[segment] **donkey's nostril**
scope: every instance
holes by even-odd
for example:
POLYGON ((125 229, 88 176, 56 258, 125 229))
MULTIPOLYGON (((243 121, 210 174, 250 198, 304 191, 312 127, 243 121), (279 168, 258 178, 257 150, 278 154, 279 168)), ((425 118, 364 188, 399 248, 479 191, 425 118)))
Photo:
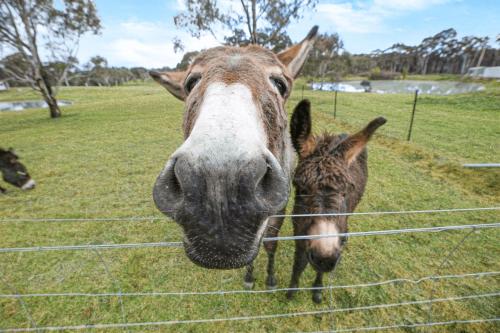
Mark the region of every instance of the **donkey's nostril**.
POLYGON ((288 184, 280 165, 274 156, 270 152, 266 154, 261 162, 260 171, 257 176, 256 191, 256 196, 261 199, 265 199, 266 203, 275 209, 279 210, 286 203, 288 196, 288 184))
POLYGON ((183 193, 181 182, 179 179, 179 160, 176 158, 171 158, 159 176, 155 184, 153 192, 153 196, 155 203, 160 210, 169 216, 174 209, 183 199, 182 193, 183 193))
POLYGON ((177 163, 177 159, 172 160, 173 166, 172 164, 171 168, 170 172, 168 172, 166 181, 167 185, 170 190, 171 191, 180 195, 182 193, 182 189, 178 174, 179 170, 177 163))

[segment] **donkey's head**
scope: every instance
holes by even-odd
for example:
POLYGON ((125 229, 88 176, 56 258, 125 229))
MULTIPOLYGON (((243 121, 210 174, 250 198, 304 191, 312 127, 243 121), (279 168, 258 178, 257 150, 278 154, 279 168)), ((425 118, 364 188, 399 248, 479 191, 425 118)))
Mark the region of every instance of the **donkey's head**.
POLYGON ((2 173, 3 179, 4 181, 22 189, 25 190, 31 189, 35 187, 35 182, 30 176, 27 171, 26 167, 20 162, 19 163, 19 158, 12 148, 10 148, 7 150, 0 148, 0 170, 2 173))
MULTIPOLYGON (((351 212, 355 203, 349 202, 350 198, 359 197, 362 193, 366 179, 366 160, 365 146, 374 132, 387 121, 382 116, 373 120, 361 131, 352 135, 335 135, 325 134, 317 136, 311 134, 311 127, 310 104, 308 100, 302 100, 297 106, 294 111, 291 122, 291 133, 293 145, 299 156, 299 161, 294 178, 294 184, 296 192, 294 214, 311 214, 344 213, 351 212), (358 196, 352 195, 354 191, 358 191, 358 196)), ((325 272, 330 271, 334 268, 339 258, 346 239, 345 237, 330 237, 309 240, 305 241, 309 261, 317 270, 325 272)), ((317 217, 297 217, 295 223, 300 226, 303 235, 321 235, 341 233, 347 233, 347 216, 319 216, 317 217)))
POLYGON ((202 52, 185 72, 150 72, 151 76, 177 98, 186 102, 183 128, 185 141, 171 156, 156 182, 153 193, 156 205, 164 213, 170 216, 182 226, 185 236, 184 240, 186 253, 193 262, 208 268, 234 268, 243 266, 254 260, 269 216, 283 208, 288 200, 291 169, 293 164, 293 152, 287 129, 287 118, 284 105, 292 89, 292 82, 298 75, 314 42, 318 30, 315 26, 302 42, 276 55, 268 50, 254 45, 243 47, 218 47, 202 52))

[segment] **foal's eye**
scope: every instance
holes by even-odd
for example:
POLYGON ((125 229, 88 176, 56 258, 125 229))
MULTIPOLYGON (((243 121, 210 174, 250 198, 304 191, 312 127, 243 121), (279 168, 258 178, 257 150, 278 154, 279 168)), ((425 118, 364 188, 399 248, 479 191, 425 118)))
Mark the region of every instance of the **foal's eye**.
POLYGON ((272 82, 278 90, 282 97, 283 97, 286 95, 287 91, 287 86, 283 79, 276 77, 272 77, 270 78, 272 82))
POLYGON ((198 82, 200 81, 201 77, 200 75, 193 75, 186 81, 185 85, 185 89, 188 94, 192 91, 198 82))

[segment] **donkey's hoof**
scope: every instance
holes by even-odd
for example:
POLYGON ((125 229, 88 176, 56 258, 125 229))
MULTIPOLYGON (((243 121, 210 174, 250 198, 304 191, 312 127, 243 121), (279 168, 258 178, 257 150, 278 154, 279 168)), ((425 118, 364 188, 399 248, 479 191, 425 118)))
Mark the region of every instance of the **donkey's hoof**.
POLYGON ((319 304, 323 303, 322 302, 322 294, 320 293, 313 293, 312 299, 314 303, 319 304))
POLYGON ((277 284, 272 285, 268 285, 266 284, 267 289, 269 290, 273 290, 277 289, 278 285, 277 287, 277 284))
POLYGON ((266 281, 266 285, 267 289, 272 290, 277 289, 277 281, 275 277, 268 277, 266 281))
POLYGON ((244 288, 248 290, 252 290, 253 289, 255 284, 254 281, 244 281, 244 288))
POLYGON ((296 292, 295 290, 289 290, 286 295, 287 299, 291 300, 292 299, 293 299, 296 292))

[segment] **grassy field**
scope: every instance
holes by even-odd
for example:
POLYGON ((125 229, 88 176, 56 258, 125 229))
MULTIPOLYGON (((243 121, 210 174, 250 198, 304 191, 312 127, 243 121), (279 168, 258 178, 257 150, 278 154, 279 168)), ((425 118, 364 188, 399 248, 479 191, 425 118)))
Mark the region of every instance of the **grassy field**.
MULTIPOLYGON (((147 83, 113 88, 65 88, 59 97, 73 101, 74 105, 63 108, 63 118, 50 120, 47 110, 32 110, 16 113, 0 113, 0 146, 16 148, 39 185, 33 192, 22 192, 9 186, 7 194, 0 197, 0 219, 45 218, 96 218, 161 217, 151 199, 152 184, 167 158, 182 143, 181 126, 183 105, 158 86, 147 83)), ((357 211, 403 210, 499 206, 500 172, 493 170, 464 170, 460 165, 465 162, 499 162, 500 140, 500 84, 488 82, 486 92, 451 96, 421 96, 418 105, 412 142, 405 141, 413 99, 411 95, 338 94, 337 120, 333 120, 333 93, 304 91, 312 101, 315 132, 330 130, 336 132, 357 130, 377 115, 384 115, 389 121, 370 142, 370 174, 366 194, 357 211)), ((341 288, 325 293, 323 305, 313 305, 309 292, 300 292, 293 301, 286 300, 284 293, 123 297, 43 297, 22 299, 0 298, 0 329, 68 325, 223 318, 337 309, 447 297, 498 292, 500 279, 497 275, 479 278, 448 279, 357 288, 341 288)), ((181 249, 171 248, 37 252, 31 253, 0 253, 0 294, 76 292, 160 292, 242 290, 242 271, 208 271, 197 267, 187 260, 181 249)), ((405 278, 417 279, 424 276, 478 272, 500 271, 500 230, 489 230, 351 238, 340 267, 325 281, 336 286, 405 278)), ((284 318, 130 328, 130 331, 156 330, 161 332, 266 331, 272 332, 321 331, 364 326, 380 326, 418 322, 499 317, 500 304, 498 296, 451 302, 436 303, 430 310, 428 304, 401 306, 385 309, 359 310, 284 318)), ((167 219, 138 222, 117 221, 99 222, 0 222, 0 247, 179 241, 181 236, 179 227, 167 219)), ((350 231, 358 231, 499 222, 499 212, 464 213, 350 218, 350 231)), ((293 242, 282 242, 277 255, 278 287, 286 287, 291 273, 293 242)), ((499 329, 498 323, 438 326, 435 331, 492 332, 499 329)), ((31 91, 14 89, 0 95, 0 101, 38 99, 31 91)), ((256 262, 257 289, 264 289, 265 254, 261 253, 256 262)), ((301 96, 300 81, 287 107, 290 111, 301 96)), ((315 273, 308 267, 302 280, 302 286, 310 286, 315 273)), ((291 235, 291 223, 287 219, 281 235, 291 235)), ((423 330, 409 328, 401 331, 414 332, 423 330)), ((105 329, 110 332, 124 329, 105 329)))

